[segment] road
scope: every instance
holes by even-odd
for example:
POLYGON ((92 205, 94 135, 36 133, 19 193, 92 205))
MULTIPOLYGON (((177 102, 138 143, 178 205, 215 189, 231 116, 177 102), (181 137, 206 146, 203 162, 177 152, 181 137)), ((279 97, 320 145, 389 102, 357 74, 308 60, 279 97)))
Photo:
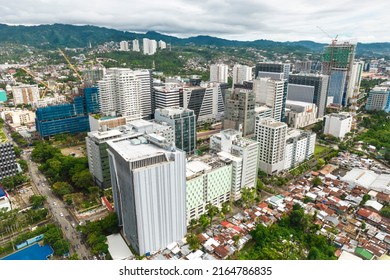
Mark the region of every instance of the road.
POLYGON ((27 161, 29 169, 29 174, 33 184, 41 195, 46 197, 46 201, 48 205, 48 208, 52 216, 52 220, 60 227, 64 234, 64 235, 71 245, 70 254, 77 253, 80 259, 85 258, 91 258, 91 255, 88 249, 85 245, 81 243, 80 234, 76 229, 78 222, 73 216, 64 202, 57 197, 53 192, 51 188, 49 183, 45 177, 38 169, 38 165, 31 161, 31 150, 23 150, 22 158, 27 161))
MULTIPOLYGON (((77 253, 80 259, 89 258, 87 259, 92 259, 91 253, 81 239, 80 233, 74 228, 78 225, 78 221, 73 216, 62 200, 59 199, 52 191, 49 183, 43 174, 38 169, 38 165, 31 160, 31 149, 24 149, 21 156, 28 164, 28 170, 30 178, 31 178, 32 186, 40 195, 45 196, 49 211, 55 224, 60 227, 64 234, 64 237, 71 243, 70 254, 77 253)), ((11 143, 16 144, 12 139, 7 129, 3 126, 3 132, 11 143)))

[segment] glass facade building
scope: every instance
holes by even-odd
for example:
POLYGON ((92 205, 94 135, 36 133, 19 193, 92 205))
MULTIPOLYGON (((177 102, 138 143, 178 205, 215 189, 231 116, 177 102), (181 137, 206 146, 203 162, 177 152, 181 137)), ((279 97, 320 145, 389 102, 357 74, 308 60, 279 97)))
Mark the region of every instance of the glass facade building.
POLYGON ((89 113, 94 113, 98 112, 99 104, 98 93, 96 88, 84 88, 84 94, 74 97, 73 103, 63 104, 45 107, 36 109, 36 129, 41 138, 52 136, 63 133, 68 133, 72 134, 90 131, 88 116, 89 113))

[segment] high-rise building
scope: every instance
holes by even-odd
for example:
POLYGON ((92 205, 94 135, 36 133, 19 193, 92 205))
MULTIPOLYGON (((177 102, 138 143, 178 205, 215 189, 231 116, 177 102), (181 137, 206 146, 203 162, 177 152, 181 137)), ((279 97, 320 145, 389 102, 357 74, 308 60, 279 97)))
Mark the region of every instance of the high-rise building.
POLYGON ((367 102, 365 107, 367 111, 381 111, 390 112, 390 87, 380 86, 376 86, 369 92, 367 102))
POLYGON ((152 134, 164 137, 168 143, 173 143, 175 142, 173 129, 170 126, 144 120, 135 120, 137 121, 132 121, 125 125, 109 130, 105 128, 97 131, 92 131, 87 134, 86 141, 87 154, 90 173, 92 174, 95 182, 99 187, 104 188, 111 186, 111 179, 109 167, 107 148, 107 142, 114 139, 127 139, 129 140, 137 138, 145 134, 152 134))
POLYGON ((232 76, 233 80, 233 84, 243 84, 244 81, 251 81, 252 79, 252 67, 251 67, 244 65, 237 64, 233 66, 233 71, 232 76))
POLYGON ((210 137, 210 149, 217 152, 220 157, 232 161, 232 179, 231 198, 234 200, 241 198, 241 191, 243 187, 252 188, 256 187, 258 165, 259 143, 253 140, 243 137, 241 132, 231 129, 223 130, 221 132, 210 137))
POLYGON ((352 66, 352 70, 351 74, 350 81, 348 84, 347 99, 348 103, 352 103, 350 102, 354 94, 354 90, 355 90, 359 91, 362 77, 362 74, 364 66, 364 61, 360 61, 358 62, 354 62, 352 66))
POLYGON ((276 174, 284 170, 285 162, 285 151, 287 130, 287 126, 284 122, 277 121, 271 118, 261 118, 257 117, 256 120, 256 131, 255 131, 257 142, 259 142, 259 168, 268 174, 276 174))
MULTIPOLYGON (((86 110, 86 102, 85 97, 82 93, 81 95, 75 96, 72 103, 63 104, 39 108, 37 109, 36 114, 36 129, 41 138, 52 136, 62 133, 75 133, 86 132, 90 131, 88 117, 88 113, 86 110)), ((88 108, 92 108, 95 106, 91 106, 88 108)))
POLYGON ((306 73, 310 73, 312 69, 313 63, 314 62, 310 60, 304 61, 299 61, 299 60, 294 63, 293 72, 296 73, 304 72, 306 73))
POLYGON ((331 44, 325 47, 324 53, 322 59, 322 73, 329 76, 329 83, 327 96, 331 98, 331 104, 341 107, 346 105, 347 101, 347 93, 352 73, 352 69, 354 61, 355 54, 356 44, 352 44, 348 42, 340 43, 339 44, 334 40, 331 44))
POLYGON ((223 84, 215 83, 206 83, 199 86, 184 87, 182 97, 182 106, 189 109, 194 110, 197 119, 197 123, 204 121, 211 121, 220 120, 222 116, 224 111, 223 92, 223 84))
POLYGON ((102 79, 105 73, 105 68, 100 68, 96 67, 98 68, 89 69, 85 70, 82 72, 84 84, 85 87, 92 87, 96 86, 97 82, 102 79))
POLYGON ((152 114, 151 109, 151 74, 149 70, 133 70, 125 68, 109 68, 102 80, 98 82, 101 108, 101 113, 106 116, 122 116, 126 117, 128 121, 139 119, 141 118, 150 119, 152 114))
POLYGON ((161 40, 159 41, 158 42, 158 47, 161 49, 166 49, 167 47, 167 46, 166 42, 165 42, 161 40))
POLYGON ((201 157, 197 157, 187 162, 186 167, 186 194, 187 224, 189 224, 191 220, 200 218, 198 217, 203 214, 207 213, 207 205, 210 204, 220 208, 224 202, 230 201, 232 180, 232 162, 228 160, 224 160, 214 155, 208 155, 201 157))
POLYGON ((337 113, 329 114, 324 117, 325 119, 324 134, 327 135, 331 135, 338 138, 342 139, 344 138, 346 134, 350 132, 352 127, 352 116, 347 112, 339 112, 341 113, 337 113))
POLYGON ((13 144, 10 142, 6 142, 4 143, 0 143, 0 180, 4 179, 4 178, 16 175, 18 172, 18 168, 15 155, 14 148, 13 144))
POLYGON ((32 105, 37 102, 40 98, 39 92, 38 85, 20 85, 18 86, 14 86, 12 87, 12 91, 14 103, 15 106, 22 104, 27 105, 32 105))
POLYGON ((88 114, 92 114, 99 113, 100 111, 100 105, 99 92, 97 87, 89 87, 83 89, 85 101, 85 105, 86 113, 88 114))
POLYGON ((288 63, 267 62, 261 62, 256 65, 255 72, 255 78, 260 77, 269 77, 273 79, 284 79, 288 81, 291 65, 288 63), (282 76, 278 75, 280 74, 284 74, 282 76))
POLYGON ((283 98, 281 112, 281 117, 283 122, 285 114, 285 104, 287 99, 289 78, 291 65, 289 63, 267 62, 257 63, 255 70, 255 78, 270 78, 273 80, 280 80, 284 81, 283 98))
POLYGON ((132 50, 136 52, 140 52, 139 40, 137 39, 135 39, 132 41, 133 45, 132 50))
POLYGON ((288 95, 287 99, 293 101, 298 101, 316 104, 318 109, 317 118, 323 117, 325 111, 328 85, 328 81, 329 77, 326 75, 310 74, 291 74, 289 78, 288 95))
POLYGON ((228 81, 228 65, 222 64, 213 64, 211 65, 210 66, 210 82, 227 83, 228 81))
POLYGON ((134 70, 134 74, 140 81, 140 101, 141 117, 144 119, 152 119, 153 114, 152 107, 152 74, 150 70, 144 69, 137 69, 139 70, 134 70))
POLYGON ((174 107, 183 107, 183 86, 177 83, 166 83, 162 86, 155 86, 152 91, 153 93, 153 106, 154 110, 159 108, 174 107))
POLYGON ((196 146, 196 117, 193 110, 183 108, 179 107, 169 107, 162 109, 156 109, 155 114, 155 119, 157 122, 166 123, 174 129, 175 133, 175 143, 176 147, 188 153, 194 153, 196 146))
POLYGON ((143 38, 143 53, 146 55, 152 55, 156 53, 157 49, 157 41, 155 40, 151 40, 147 38, 143 38))
POLYGON ((242 135, 245 136, 250 135, 254 133, 255 119, 255 96, 252 90, 236 89, 232 90, 230 88, 227 92, 225 99, 225 110, 223 122, 223 129, 233 129, 242 132, 242 135))
POLYGON ((121 41, 120 44, 120 51, 129 51, 129 46, 128 41, 121 41))
POLYGON ((253 90, 256 96, 256 103, 260 103, 272 108, 272 118, 278 121, 282 121, 284 119, 284 115, 282 115, 283 109, 285 107, 284 103, 283 105, 285 93, 284 94, 285 86, 285 80, 276 80, 269 78, 258 78, 253 81, 253 90))
POLYGON ((108 141, 108 154, 115 210, 118 215, 119 224, 122 228, 123 236, 130 243, 132 247, 140 256, 163 249, 168 245, 182 239, 186 234, 186 158, 184 152, 169 145, 163 146, 163 138, 145 137, 129 140, 114 140, 108 141))
POLYGON ((290 169, 296 167, 298 164, 310 159, 310 158, 314 153, 315 146, 316 134, 312 132, 303 131, 295 129, 288 129, 286 139, 285 164, 284 169, 290 169))

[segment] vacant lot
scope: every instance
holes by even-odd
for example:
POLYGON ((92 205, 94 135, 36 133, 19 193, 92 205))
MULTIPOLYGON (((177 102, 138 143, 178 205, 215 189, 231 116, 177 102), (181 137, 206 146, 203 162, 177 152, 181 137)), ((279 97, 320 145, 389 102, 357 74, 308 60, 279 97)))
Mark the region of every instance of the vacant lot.
POLYGON ((85 150, 85 145, 81 145, 77 146, 71 147, 61 149, 61 153, 66 156, 70 155, 74 155, 76 157, 82 157, 86 155, 85 150))

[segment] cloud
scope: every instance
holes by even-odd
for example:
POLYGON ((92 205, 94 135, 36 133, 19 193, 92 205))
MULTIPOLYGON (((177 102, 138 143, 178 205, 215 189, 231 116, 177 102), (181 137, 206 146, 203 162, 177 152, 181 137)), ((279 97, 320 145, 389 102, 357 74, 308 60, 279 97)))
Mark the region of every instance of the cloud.
POLYGON ((1 22, 8 24, 49 24, 53 23, 88 24, 138 32, 155 31, 185 37, 196 35, 210 35, 224 38, 242 40, 268 39, 280 41, 312 40, 320 42, 329 42, 331 37, 338 35, 340 39, 347 39, 354 38, 362 42, 383 41, 390 41, 390 36, 387 32, 390 28, 390 21, 386 20, 386 13, 390 7, 389 1, 381 0, 371 3, 365 0, 329 0, 320 2, 309 0, 274 0, 270 1, 260 0, 210 0, 206 1, 174 0, 165 1, 125 0, 76 0, 59 1, 49 0, 25 0, 23 1, 9 1, 0 6, 1 22), (316 27, 320 26, 325 32, 316 27))

